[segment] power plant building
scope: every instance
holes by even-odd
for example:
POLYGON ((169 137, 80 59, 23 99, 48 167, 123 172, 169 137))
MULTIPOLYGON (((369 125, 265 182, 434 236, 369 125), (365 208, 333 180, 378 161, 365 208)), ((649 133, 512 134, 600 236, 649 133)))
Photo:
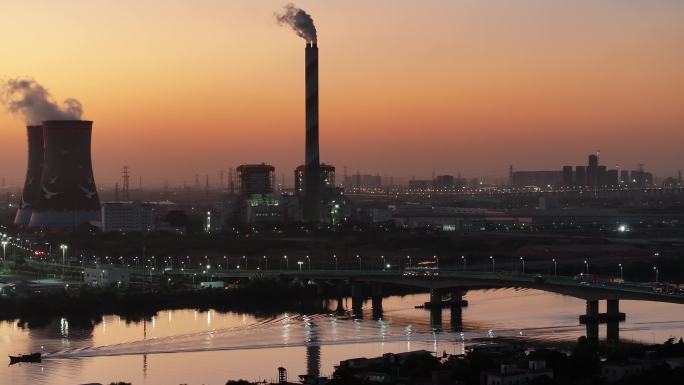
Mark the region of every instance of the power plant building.
POLYGON ((307 42, 305 49, 305 91, 306 103, 305 107, 306 119, 304 188, 303 191, 303 220, 306 222, 319 222, 321 218, 321 191, 320 186, 319 125, 318 56, 318 49, 316 41, 307 42))
POLYGON ((43 122, 43 164, 40 180, 40 196, 35 204, 28 226, 42 228, 71 228, 100 219, 100 204, 92 168, 91 147, 92 121, 70 120, 51 120, 43 122))
MULTIPOLYGON (((320 166, 320 187, 321 191, 325 191, 327 189, 331 189, 335 188, 335 167, 328 164, 322 163, 320 166)), ((305 169, 305 165, 299 165, 295 170, 294 176, 295 186, 295 193, 298 195, 303 195, 304 191, 305 169)))
POLYGON ((26 176, 21 198, 21 202, 14 221, 15 225, 28 226, 33 212, 34 206, 39 200, 42 194, 40 181, 42 173, 43 163, 43 127, 39 125, 27 126, 28 152, 28 160, 26 176))
POLYGON ((239 166, 236 170, 238 178, 238 190, 242 199, 249 199, 254 196, 261 196, 269 194, 273 194, 275 183, 275 169, 273 166, 263 163, 261 164, 248 164, 239 166))

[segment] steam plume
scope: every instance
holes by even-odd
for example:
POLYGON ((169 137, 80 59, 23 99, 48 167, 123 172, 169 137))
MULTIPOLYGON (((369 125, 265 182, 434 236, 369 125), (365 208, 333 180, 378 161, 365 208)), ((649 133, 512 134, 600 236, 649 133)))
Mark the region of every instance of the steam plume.
POLYGON ((284 24, 289 25, 297 34, 299 36, 303 38, 308 42, 317 43, 317 34, 312 17, 303 10, 296 7, 294 4, 290 3, 286 5, 285 4, 283 13, 274 15, 280 25, 284 24))
POLYGON ((57 102, 53 101, 48 90, 33 79, 12 79, 3 82, 0 86, 0 101, 10 113, 23 116, 28 125, 37 125, 46 120, 80 120, 83 112, 82 105, 78 100, 71 98, 64 100, 61 107, 57 102))

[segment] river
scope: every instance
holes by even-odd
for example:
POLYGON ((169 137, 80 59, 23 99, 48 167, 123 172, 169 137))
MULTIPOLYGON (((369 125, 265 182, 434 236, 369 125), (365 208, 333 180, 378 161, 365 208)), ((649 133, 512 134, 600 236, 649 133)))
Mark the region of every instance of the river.
MULTIPOLYGON (((309 371, 329 376, 340 361, 348 358, 380 356, 384 353, 424 349, 439 353, 459 353, 475 339, 502 336, 531 338, 549 341, 574 341, 585 333, 585 327, 579 324, 578 316, 585 311, 585 302, 575 298, 533 290, 500 289, 471 291, 465 295, 470 305, 462 310, 462 331, 452 329, 449 309, 444 309, 441 324, 431 323, 429 311, 413 308, 429 299, 427 294, 384 298, 382 319, 372 319, 371 302, 364 303, 364 316, 361 320, 327 314, 284 314, 271 318, 259 318, 246 314, 185 310, 161 311, 148 321, 128 322, 116 315, 105 316, 93 323, 57 318, 40 327, 23 327, 17 321, 0 323, 0 356, 40 351, 47 355, 41 364, 0 365, 0 384, 19 384, 72 385, 95 382, 127 381, 135 384, 190 384, 223 385, 228 379, 275 380, 278 366, 286 367, 291 382, 309 371)), ((620 324, 620 339, 647 342, 662 342, 668 338, 684 336, 684 305, 635 301, 621 301, 619 309, 627 314, 627 320, 620 324)), ((606 330, 603 324, 598 331, 605 338, 606 330)), ((345 307, 351 307, 351 300, 345 299, 345 307)), ((336 309, 334 300, 329 307, 336 309)))

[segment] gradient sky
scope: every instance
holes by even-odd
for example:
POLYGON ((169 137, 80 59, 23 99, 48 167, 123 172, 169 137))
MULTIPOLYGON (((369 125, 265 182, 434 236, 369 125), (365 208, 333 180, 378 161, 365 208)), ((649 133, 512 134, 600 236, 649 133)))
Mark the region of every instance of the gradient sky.
MULTIPOLYGON (((684 162, 684 0, 422 0, 330 1, 297 1, 313 16, 319 32, 321 158, 343 170, 428 178, 432 172, 491 177, 504 176, 510 163, 518 169, 558 169, 564 164, 584 164, 587 153, 601 149, 604 164, 635 169, 638 162, 661 175, 674 175, 684 162)), ((84 105, 84 118, 94 120, 93 154, 96 180, 102 185, 113 185, 125 163, 131 167, 134 180, 142 174, 145 184, 193 182, 195 172, 217 179, 218 172, 243 163, 270 162, 291 181, 292 169, 304 159, 304 42, 292 32, 275 24, 273 13, 280 10, 285 1, 255 0, 25 0, 0 2, 0 78, 31 76, 50 89, 55 98, 77 97, 84 105)), ((22 120, 1 112, 2 144, 0 174, 10 183, 21 183, 25 169, 25 134, 22 120)))

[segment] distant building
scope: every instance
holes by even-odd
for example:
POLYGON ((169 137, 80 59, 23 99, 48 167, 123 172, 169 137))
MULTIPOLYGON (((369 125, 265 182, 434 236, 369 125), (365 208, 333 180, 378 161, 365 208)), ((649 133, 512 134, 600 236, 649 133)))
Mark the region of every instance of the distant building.
POLYGON ((432 188, 432 181, 428 180, 409 180, 408 184, 408 188, 411 190, 426 190, 432 188))
POLYGON ((153 202, 148 202, 135 201, 131 202, 106 202, 101 205, 101 230, 104 232, 149 232, 159 230, 162 224, 159 217, 167 213, 171 208, 176 207, 174 203, 169 201, 153 202))
POLYGON ((251 164, 241 165, 236 169, 238 177, 238 190, 242 199, 248 199, 254 195, 265 195, 274 193, 275 177, 275 169, 273 166, 263 163, 261 164, 251 164))
POLYGON ((620 178, 619 182, 621 185, 624 184, 628 184, 630 180, 629 170, 621 170, 620 173, 620 178))
MULTIPOLYGON (((320 171, 321 189, 322 195, 324 195, 323 191, 335 188, 335 167, 329 164, 321 163, 320 167, 320 171)), ((298 195, 302 195, 304 190, 304 174, 305 166, 300 164, 295 170, 294 176, 295 186, 295 193, 298 195)))
POLYGON ((487 371, 481 373, 481 384, 488 385, 525 385, 530 383, 539 378, 546 377, 550 379, 554 379, 554 371, 551 369, 546 367, 545 361, 529 361, 528 368, 524 369, 519 368, 515 365, 501 364, 500 371, 496 372, 487 371))
POLYGON ((454 176, 450 175, 440 175, 435 177, 435 187, 438 188, 453 188, 455 185, 455 180, 454 176))
POLYGON ((382 187, 382 179, 381 175, 359 174, 349 176, 345 177, 344 184, 344 188, 361 189, 377 189, 382 187))
POLYGON ((572 166, 563 166, 562 170, 563 178, 563 184, 565 187, 569 187, 574 185, 574 175, 573 171, 572 166))
POLYGON ((116 267, 112 265, 106 265, 96 264, 94 268, 88 267, 84 267, 84 283, 89 285, 98 286, 105 286, 114 284, 121 285, 127 285, 130 281, 130 272, 127 268, 116 267))
POLYGON ((563 183, 563 171, 514 171, 512 174, 512 184, 516 187, 527 187, 531 186, 542 187, 554 187, 563 183))
POLYGON ((606 174, 606 176, 605 185, 611 187, 618 186, 619 182, 618 177, 618 170, 608 170, 606 174))
POLYGON ((587 175, 586 166, 576 166, 575 171, 575 184, 580 187, 584 187, 587 186, 587 175))

